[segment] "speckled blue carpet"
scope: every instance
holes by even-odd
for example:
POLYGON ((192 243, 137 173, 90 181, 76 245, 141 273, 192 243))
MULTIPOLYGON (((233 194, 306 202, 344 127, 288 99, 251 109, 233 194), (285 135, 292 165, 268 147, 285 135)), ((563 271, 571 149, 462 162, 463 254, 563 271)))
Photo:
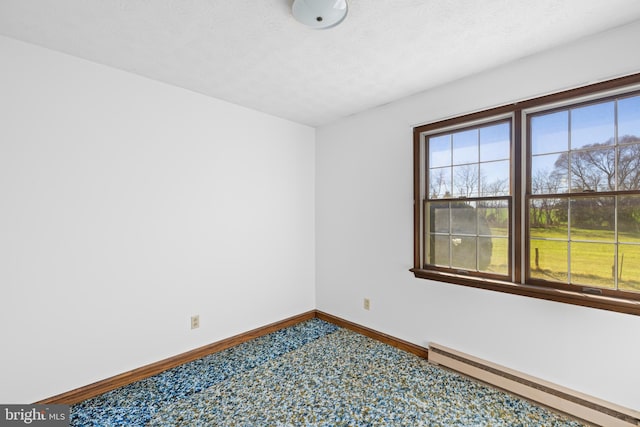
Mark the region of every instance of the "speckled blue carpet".
POLYGON ((429 364, 423 359, 316 318, 184 365, 73 406, 71 412, 71 426, 510 426, 578 426, 582 424, 456 374, 429 364))

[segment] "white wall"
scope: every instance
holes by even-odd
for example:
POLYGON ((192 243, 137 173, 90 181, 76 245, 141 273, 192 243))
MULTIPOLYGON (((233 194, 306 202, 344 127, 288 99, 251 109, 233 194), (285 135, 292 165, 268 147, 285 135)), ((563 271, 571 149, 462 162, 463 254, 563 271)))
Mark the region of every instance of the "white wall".
POLYGON ((412 126, 569 88, 604 79, 640 71, 640 56, 635 54, 640 33, 640 22, 630 25, 542 54, 530 57, 448 85, 362 113, 318 129, 316 151, 316 171, 317 305, 319 309, 424 346, 433 341, 628 407, 640 409, 640 364, 640 317, 417 279, 408 270, 412 265, 413 198, 412 187, 412 126), (371 298, 371 311, 362 310, 363 297, 371 298))
POLYGON ((29 403, 315 308, 315 259, 314 224, 314 129, 31 45, 0 37, 0 340, 0 403, 29 403), (190 315, 201 314, 201 329, 190 331, 190 315))

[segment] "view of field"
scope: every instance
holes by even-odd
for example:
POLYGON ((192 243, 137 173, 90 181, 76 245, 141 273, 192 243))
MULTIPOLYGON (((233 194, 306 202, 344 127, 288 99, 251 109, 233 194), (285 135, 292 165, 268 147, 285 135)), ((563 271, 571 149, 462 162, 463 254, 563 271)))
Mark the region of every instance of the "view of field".
POLYGON ((569 241, 566 226, 558 226, 532 229, 529 245, 531 277, 567 283, 569 270, 571 274, 571 283, 615 289, 615 275, 618 280, 618 289, 630 291, 640 291, 640 233, 623 232, 619 233, 617 264, 616 268, 615 244, 610 231, 606 230, 580 229, 572 228, 572 234, 576 234, 582 237, 588 236, 589 242, 569 241), (538 261, 536 265, 536 251, 538 255, 538 261))
MULTIPOLYGON (((528 219, 528 241, 524 241, 530 277, 556 282, 611 289, 640 292, 640 95, 627 96, 531 114, 528 124, 526 196, 513 194, 511 147, 511 124, 507 119, 427 136, 428 170, 425 206, 425 262, 452 269, 507 275, 509 271, 509 225, 520 219, 511 217, 510 203, 526 204, 528 219)), ((521 172, 520 165, 515 166, 516 175, 521 172)))
MULTIPOLYGON (((531 229, 529 242, 530 277, 558 282, 589 286, 640 292, 640 233, 628 231, 618 233, 618 242, 616 246, 613 231, 608 229, 571 228, 571 240, 569 240, 567 224, 558 223, 557 225, 544 227, 535 227, 531 229)), ((508 274, 508 233, 504 223, 504 216, 487 215, 491 210, 477 209, 481 222, 486 224, 481 236, 476 236, 465 233, 454 234, 442 233, 431 233, 431 250, 434 255, 432 263, 447 267, 487 272, 503 275, 508 274)), ((472 221, 471 229, 476 229, 475 221, 472 221)), ((475 210, 464 210, 470 214, 475 210)), ((465 222, 469 228, 468 217, 465 222)))
POLYGON ((508 209, 504 201, 495 201, 488 203, 462 202, 452 202, 447 201, 426 203, 426 208, 430 213, 431 222, 428 230, 427 249, 429 263, 444 267, 474 271, 480 271, 503 275, 508 275, 508 209))

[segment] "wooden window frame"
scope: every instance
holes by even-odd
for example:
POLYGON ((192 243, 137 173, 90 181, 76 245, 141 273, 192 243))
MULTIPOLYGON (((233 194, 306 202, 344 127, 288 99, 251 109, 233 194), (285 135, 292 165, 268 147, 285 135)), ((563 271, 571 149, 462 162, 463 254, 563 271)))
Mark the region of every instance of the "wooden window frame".
MULTIPOLYGON (((488 196, 480 194, 479 189, 477 195, 468 197, 453 194, 449 197, 439 198, 431 198, 426 193, 423 202, 423 212, 425 212, 426 205, 430 203, 440 203, 471 202, 480 203, 495 200, 504 200, 507 202, 511 225, 513 214, 513 168, 510 167, 509 174, 509 194, 497 196, 496 195, 488 196)), ((465 122, 465 126, 448 129, 444 132, 429 133, 426 137, 431 138, 471 130, 477 130, 489 126, 505 123, 509 124, 510 134, 510 162, 513 155, 513 147, 514 121, 512 115, 506 116, 492 117, 487 120, 482 120, 469 126, 465 122)), ((503 280, 513 275, 512 266, 512 254, 513 240, 510 232, 508 240, 508 272, 505 274, 490 273, 486 272, 434 266, 429 267, 435 271, 449 272, 456 271, 470 277, 488 278, 499 280, 503 280)), ((426 255, 427 249, 427 239, 425 238, 422 243, 422 253, 426 255)), ((423 230, 427 230, 427 215, 423 215, 423 230)), ((421 178, 423 183, 427 183, 427 175, 430 173, 425 169, 425 176, 421 178)), ((425 164, 429 163, 428 154, 425 152, 423 157, 425 164)), ((425 193, 429 192, 425 185, 425 193)), ((483 164, 480 161, 478 165, 483 164)))
MULTIPOLYGON (((528 216, 523 214, 523 206, 531 195, 525 181, 530 171, 523 168, 523 156, 528 154, 523 152, 523 119, 530 110, 552 108, 553 105, 562 103, 566 107, 580 104, 583 98, 606 99, 609 92, 618 91, 622 93, 636 91, 640 82, 640 73, 622 77, 547 95, 414 127, 413 132, 414 208, 414 266, 410 271, 418 278, 559 302, 640 316, 640 293, 611 290, 599 288, 595 291, 588 287, 575 285, 566 285, 527 278, 528 256, 526 249, 528 216), (423 238, 424 204, 422 192, 426 167, 423 138, 425 134, 433 134, 447 128, 455 129, 507 116, 512 116, 513 140, 512 161, 516 166, 512 168, 512 219, 510 240, 513 246, 511 253, 512 258, 509 268, 511 280, 501 280, 482 274, 474 275, 460 274, 444 269, 425 267, 423 261, 424 236, 423 238)), ((530 162, 526 161, 526 169, 530 168, 530 162)))

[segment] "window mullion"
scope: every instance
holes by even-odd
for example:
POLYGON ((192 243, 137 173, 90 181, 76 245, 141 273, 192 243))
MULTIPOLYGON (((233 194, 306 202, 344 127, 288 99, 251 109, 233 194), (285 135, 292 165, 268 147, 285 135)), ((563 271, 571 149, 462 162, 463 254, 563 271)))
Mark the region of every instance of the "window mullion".
MULTIPOLYGON (((619 268, 620 268, 619 250, 618 221, 618 216, 619 208, 618 210, 619 197, 617 194, 614 198, 614 275, 614 289, 619 291, 619 268)), ((614 100, 614 105, 614 190, 619 191, 619 180, 618 159, 619 155, 618 124, 618 100, 614 100)))
MULTIPOLYGON (((614 289, 619 291, 619 261, 620 263, 619 254, 619 247, 618 240, 619 242, 618 233, 618 207, 619 197, 617 194, 614 198, 614 268, 614 289)), ((617 175, 616 180, 617 182, 617 175)))
POLYGON ((567 283, 572 283, 572 272, 571 268, 572 254, 571 248, 572 244, 572 235, 571 231, 572 223, 572 207, 573 203, 571 202, 574 200, 570 195, 567 199, 567 274, 567 283))

